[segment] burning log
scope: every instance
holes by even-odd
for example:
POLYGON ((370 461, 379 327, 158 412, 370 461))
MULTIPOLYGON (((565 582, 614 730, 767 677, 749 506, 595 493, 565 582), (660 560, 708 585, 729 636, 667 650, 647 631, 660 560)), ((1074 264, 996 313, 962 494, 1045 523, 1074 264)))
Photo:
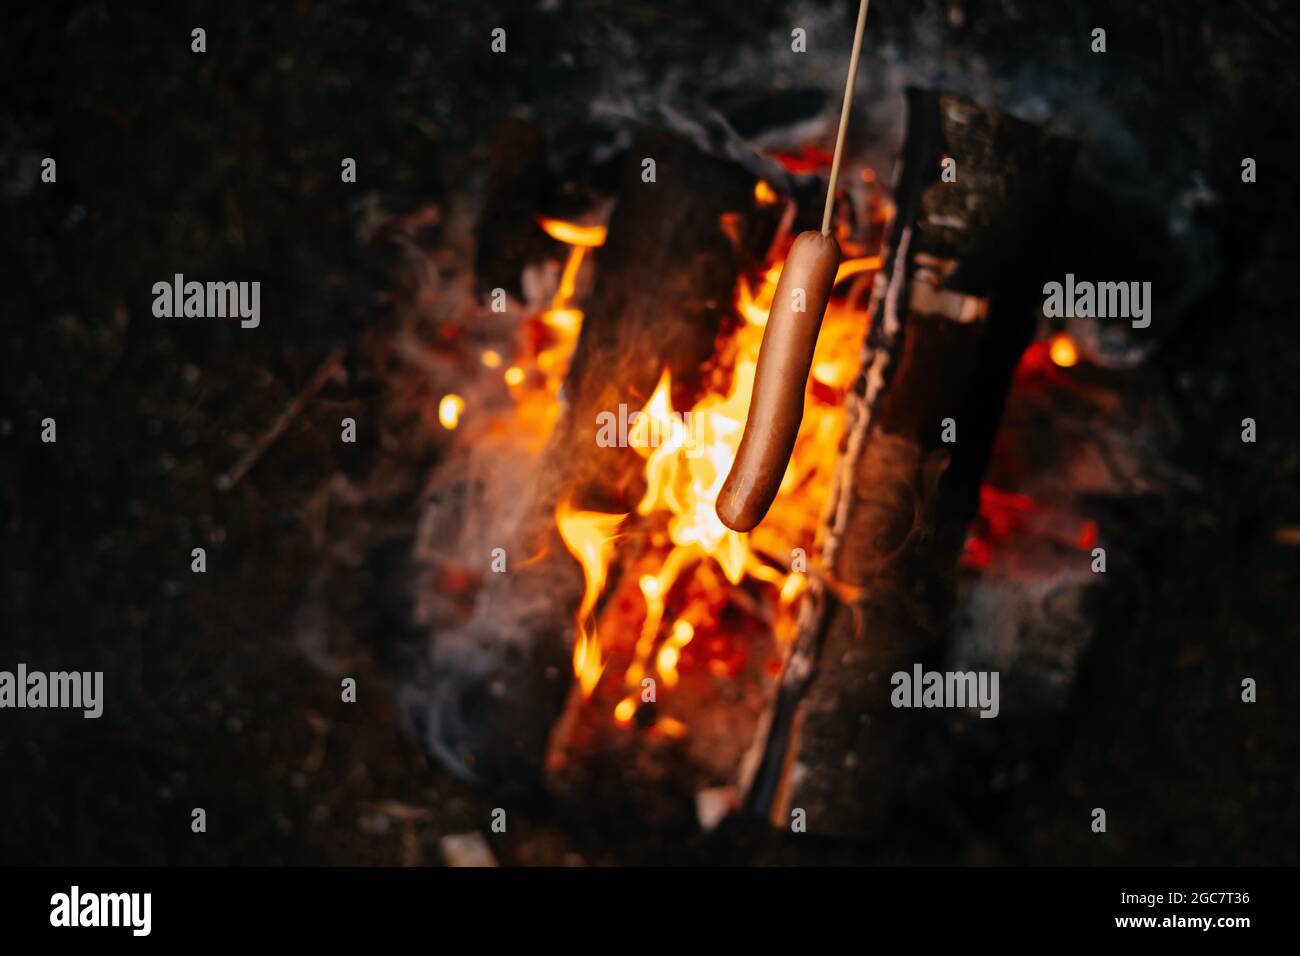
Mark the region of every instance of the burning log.
POLYGON ((674 407, 689 407, 700 387, 739 275, 761 263, 776 231, 780 206, 759 201, 756 178, 741 166, 706 154, 676 135, 645 130, 632 145, 607 241, 598 253, 598 272, 564 388, 569 404, 558 445, 586 475, 578 477, 578 498, 597 488, 626 490, 626 478, 640 475, 641 459, 628 450, 596 449, 597 413, 617 412, 621 403, 638 410, 650 395, 667 367, 672 379, 674 407), (643 158, 656 160, 656 182, 643 182, 643 158), (617 482, 609 481, 612 457, 626 464, 617 482))
POLYGON ((914 89, 908 95, 908 126, 895 196, 898 210, 884 270, 877 279, 861 373, 850 398, 838 474, 821 544, 826 578, 810 588, 801 611, 799 633, 785 664, 778 695, 741 773, 748 808, 788 827, 793 809, 803 809, 809 833, 866 836, 884 822, 923 720, 891 705, 891 675, 934 660, 945 642, 955 567, 972 517, 1013 370, 1033 331, 1037 243, 1061 199, 1072 155, 1072 146, 1029 124, 949 96, 914 89))
POLYGON ((429 748, 453 769, 473 779, 531 787, 539 781, 551 728, 563 707, 571 683, 573 616, 584 592, 584 575, 558 534, 555 515, 561 504, 613 513, 629 511, 640 491, 642 459, 629 448, 603 447, 597 442, 598 414, 640 409, 667 368, 680 406, 686 408, 701 382, 739 275, 761 261, 775 234, 780 205, 762 201, 757 178, 742 166, 706 154, 677 136, 645 129, 629 150, 605 242, 595 253, 596 275, 563 389, 564 409, 530 481, 511 500, 485 502, 486 509, 512 509, 518 516, 507 541, 481 541, 484 563, 495 546, 509 555, 507 573, 485 574, 469 621, 437 634, 433 643, 431 685, 416 705, 429 748), (644 159, 655 160, 655 177, 643 179, 644 159))

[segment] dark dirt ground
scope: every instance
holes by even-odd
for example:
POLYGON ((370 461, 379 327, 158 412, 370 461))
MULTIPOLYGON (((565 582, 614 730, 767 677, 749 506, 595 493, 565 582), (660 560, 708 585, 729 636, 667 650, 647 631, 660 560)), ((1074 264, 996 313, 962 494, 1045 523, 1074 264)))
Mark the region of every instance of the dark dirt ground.
MULTIPOLYGON (((330 578, 348 635, 323 671, 294 637, 294 615, 324 553, 338 555, 358 524, 395 529, 369 538, 398 550, 441 437, 418 412, 439 389, 392 370, 390 345, 401 250, 368 226, 475 195, 490 130, 521 108, 544 121, 581 117, 595 91, 722 91, 731 50, 756 50, 789 31, 787 4, 772 2, 385 4, 300 0, 294 4, 45 4, 8 12, 0 45, 0 234, 4 343, 0 356, 0 664, 106 672, 104 718, 9 710, 0 715, 0 863, 438 864, 440 835, 483 829, 494 800, 451 779, 403 731, 385 672, 386 634, 401 627, 401 602, 387 602, 381 554, 342 555, 352 573, 330 578), (173 275, 263 280, 263 326, 153 319, 151 285, 173 275), (216 484, 328 357, 341 348, 343 373, 323 389, 242 481, 225 493, 216 484), (529 49, 488 63, 486 36, 500 24, 529 49), (359 503, 338 492, 337 476, 383 490, 359 503), (359 678, 359 704, 340 703, 337 672, 359 678), (362 423, 356 446, 336 440, 344 414, 362 423), (359 159, 359 184, 339 183, 340 157, 359 159), (39 184, 40 157, 58 158, 58 184, 39 184), (207 548, 208 573, 190 574, 190 548, 207 548), (190 53, 189 30, 207 28, 208 53, 190 53), (190 808, 206 808, 208 833, 190 833, 190 808), (58 444, 41 444, 42 418, 57 419, 58 444)), ((1166 394, 1183 415, 1177 462, 1200 482, 1133 514, 1120 541, 1149 596, 1140 614, 1112 613, 1089 656, 1060 741, 1031 776, 943 818, 920 806, 883 846, 832 846, 738 825, 712 837, 592 831, 545 805, 514 805, 510 833, 490 838, 502 863, 713 862, 1300 863, 1300 631, 1295 622, 1300 549, 1274 533, 1300 524, 1300 354, 1295 181, 1298 19, 1292 6, 1266 2, 1065 4, 980 0, 894 4, 881 0, 868 29, 868 52, 926 61, 933 76, 980 56, 995 76, 1042 84, 1052 105, 1086 89, 1137 129, 1155 182, 1199 172, 1220 201, 1206 213, 1223 255, 1221 279, 1152 359, 1143 386, 1166 394), (1103 62, 1074 39, 1101 22, 1115 51, 1103 62), (1088 832, 1087 810, 1108 806, 1107 840, 1088 832), (1240 677, 1259 680, 1259 704, 1238 702, 1240 677), (1259 159, 1259 183, 1240 183, 1241 156, 1259 159), (1259 443, 1241 444, 1239 420, 1259 420, 1259 443)), ((439 244, 438 222, 408 229, 426 249, 439 244)))

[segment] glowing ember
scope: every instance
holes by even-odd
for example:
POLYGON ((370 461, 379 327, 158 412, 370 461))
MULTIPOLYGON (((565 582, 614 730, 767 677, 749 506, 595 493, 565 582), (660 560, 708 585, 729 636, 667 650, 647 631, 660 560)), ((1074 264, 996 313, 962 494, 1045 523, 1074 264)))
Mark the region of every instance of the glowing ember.
POLYGON ((788 170, 795 173, 805 173, 830 167, 833 157, 832 152, 806 145, 798 153, 778 151, 774 157, 788 170))
POLYGON ((439 404, 438 413, 439 420, 443 427, 449 430, 453 430, 457 428, 462 413, 464 409, 464 400, 456 394, 448 394, 442 398, 439 404))
POLYGON ((687 732, 687 728, 685 724, 671 717, 664 717, 657 721, 653 729, 657 732, 669 737, 677 738, 684 737, 687 732))
POLYGON ((1049 355, 1054 364, 1063 368, 1070 368, 1077 364, 1078 358, 1078 352, 1075 342, 1069 335, 1062 333, 1052 337, 1049 346, 1049 355))
POLYGON ((1096 521, 1080 518, 1056 508, 1037 502, 1023 494, 1000 489, 985 483, 981 488, 978 514, 972 523, 960 561, 961 566, 982 569, 992 565, 999 547, 1012 538, 1026 536, 1052 541, 1064 547, 1090 553, 1098 538, 1096 521))
POLYGON ((631 722, 636 712, 636 703, 635 698, 626 698, 619 703, 615 709, 615 719, 618 724, 625 725, 631 722))

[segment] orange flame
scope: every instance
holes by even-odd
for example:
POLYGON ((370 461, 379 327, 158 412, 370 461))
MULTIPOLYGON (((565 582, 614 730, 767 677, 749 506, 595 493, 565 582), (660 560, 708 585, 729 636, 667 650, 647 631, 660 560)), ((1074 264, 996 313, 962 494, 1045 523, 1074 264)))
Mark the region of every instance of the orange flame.
POLYGON ((590 248, 602 246, 607 238, 607 228, 603 225, 582 225, 541 216, 535 216, 537 223, 548 235, 567 245, 590 248))
MULTIPOLYGON (((516 420, 520 432, 536 436, 539 444, 551 432, 558 417, 560 406, 558 398, 569 361, 575 348, 583 317, 582 311, 572 305, 587 249, 603 245, 607 228, 602 225, 584 225, 538 216, 535 221, 550 235, 571 246, 549 307, 530 316, 525 323, 524 348, 515 362, 504 369, 503 378, 516 402, 516 420)), ((500 355, 483 355, 485 367, 496 368, 503 364, 500 355)))
POLYGON ((557 506, 556 521, 559 532, 567 548, 581 564, 584 575, 584 593, 576 618, 577 634, 572 662, 584 696, 589 697, 594 690, 604 669, 600 645, 594 627, 588 632, 587 623, 603 590, 617 529, 626 515, 574 510, 566 498, 557 506))
MULTIPOLYGON (((835 298, 826 312, 813 363, 803 423, 777 497, 763 525, 746 535, 725 528, 715 514, 715 501, 736 454, 748 412, 760 344, 782 265, 778 258, 757 279, 741 278, 733 305, 742 322, 721 346, 710 385, 688 411, 673 408, 671 377, 667 368, 627 431, 628 444, 644 459, 645 490, 631 515, 576 510, 567 499, 557 506, 555 518, 562 540, 583 568, 584 592, 577 614, 572 667, 584 700, 592 697, 612 659, 626 660, 622 694, 612 710, 616 726, 633 727, 645 696, 642 682, 653 675, 665 691, 673 690, 692 669, 719 677, 735 673, 735 641, 719 629, 723 614, 742 589, 762 592, 778 640, 789 640, 795 632, 799 598, 808 587, 809 575, 793 550, 811 551, 823 504, 828 494, 843 420, 843 401, 855 375, 863 331, 862 307, 835 298), (614 559, 626 561, 621 578, 631 600, 611 600, 597 613, 614 559), (638 547, 621 550, 616 542, 624 522, 637 531, 638 547), (635 638, 626 645, 613 639, 628 632, 635 638)), ((554 416, 559 389, 584 316, 572 303, 586 250, 605 243, 606 228, 537 217, 544 231, 571 247, 550 306, 535 317, 544 331, 542 347, 506 370, 523 418, 554 416)), ((867 278, 882 267, 880 256, 850 258, 841 264, 835 283, 867 278)), ((659 712, 650 730, 672 738, 688 733, 685 723, 659 712)), ((755 186, 754 201, 765 206, 781 200, 770 183, 755 186)), ((877 210, 883 223, 892 209, 883 202, 877 210)))

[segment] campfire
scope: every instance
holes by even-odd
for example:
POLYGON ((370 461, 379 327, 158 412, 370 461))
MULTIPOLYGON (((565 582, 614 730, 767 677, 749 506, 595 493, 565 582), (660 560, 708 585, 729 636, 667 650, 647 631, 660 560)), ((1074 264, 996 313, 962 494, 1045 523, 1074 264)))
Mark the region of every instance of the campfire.
POLYGON ((1072 338, 1036 329, 1034 231, 1053 213, 1072 148, 1033 126, 952 97, 916 90, 908 95, 907 134, 894 176, 847 157, 831 221, 843 254, 807 382, 804 420, 774 503, 764 522, 744 535, 722 524, 715 507, 745 426, 763 332, 784 258, 796 233, 817 218, 830 155, 821 142, 794 142, 743 156, 681 132, 642 127, 622 152, 611 196, 591 187, 593 167, 554 172, 543 130, 518 120, 500 134, 479 231, 478 281, 495 339, 479 350, 476 373, 438 405, 441 427, 469 433, 435 478, 421 545, 439 580, 469 590, 453 601, 426 601, 424 620, 433 630, 432 689, 421 702, 423 731, 435 755, 470 779, 545 789, 583 812, 632 804, 648 820, 709 826, 746 809, 786 826, 798 807, 820 832, 861 835, 878 825, 893 794, 884 774, 916 734, 887 708, 888 674, 953 650, 959 574, 991 573, 999 546, 1022 532, 1077 553, 1096 545, 1096 525, 987 480, 1007 394, 1046 366, 1061 374, 1080 360, 1072 338), (493 574, 466 570, 458 548, 491 557, 493 574), (960 179, 940 179, 945 158, 961 156, 960 179), (645 158, 655 159, 657 177, 643 179, 645 158))

